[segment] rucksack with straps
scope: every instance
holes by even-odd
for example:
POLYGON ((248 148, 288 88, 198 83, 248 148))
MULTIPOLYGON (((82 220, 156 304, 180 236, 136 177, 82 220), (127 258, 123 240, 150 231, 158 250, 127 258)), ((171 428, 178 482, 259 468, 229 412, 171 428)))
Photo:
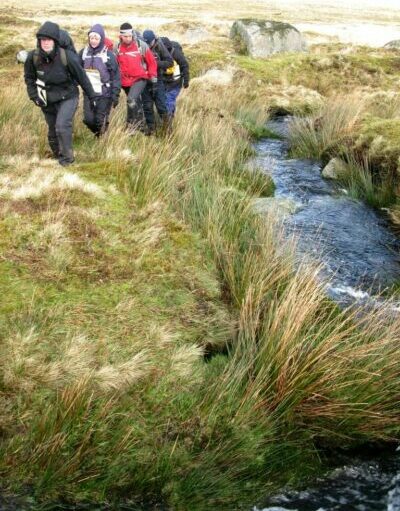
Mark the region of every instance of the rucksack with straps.
MULTIPOLYGON (((64 67, 67 67, 68 65, 68 61, 66 51, 63 47, 61 47, 59 48, 60 52, 60 58, 62 63, 64 67)), ((39 57, 39 50, 37 49, 36 48, 33 52, 33 63, 36 69, 38 67, 39 57)))
MULTIPOLYGON (((164 71, 164 74, 170 79, 174 79, 172 80, 176 81, 180 80, 181 76, 181 72, 179 64, 177 63, 175 59, 173 59, 173 65, 168 68, 164 71)), ((172 47, 169 51, 170 54, 173 58, 175 48, 177 48, 181 50, 181 48, 180 44, 174 41, 171 41, 172 47)))

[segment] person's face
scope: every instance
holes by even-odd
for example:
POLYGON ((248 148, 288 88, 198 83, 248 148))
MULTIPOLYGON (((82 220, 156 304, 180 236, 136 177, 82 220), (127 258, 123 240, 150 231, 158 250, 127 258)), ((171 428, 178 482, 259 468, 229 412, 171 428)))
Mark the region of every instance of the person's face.
POLYGON ((89 36, 89 43, 92 48, 97 48, 99 45, 101 41, 101 38, 99 34, 95 33, 91 33, 89 36))
POLYGON ((133 36, 131 35, 122 35, 120 36, 122 44, 128 45, 132 42, 133 38, 133 36))
POLYGON ((49 38, 43 38, 41 39, 40 40, 40 45, 41 49, 47 53, 50 53, 54 48, 54 40, 49 38))

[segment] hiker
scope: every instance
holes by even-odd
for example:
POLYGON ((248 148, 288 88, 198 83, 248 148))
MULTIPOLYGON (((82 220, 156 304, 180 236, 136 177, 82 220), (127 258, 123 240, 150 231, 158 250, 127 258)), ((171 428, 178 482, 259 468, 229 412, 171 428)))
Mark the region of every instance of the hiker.
POLYGON ((144 132, 143 111, 141 95, 147 84, 151 87, 156 87, 157 81, 157 63, 151 51, 146 43, 138 38, 135 31, 130 23, 123 23, 120 27, 120 42, 115 50, 120 70, 122 88, 125 92, 127 96, 127 125, 130 131, 134 132, 139 129, 144 132))
POLYGON ((162 41, 172 57, 174 61, 174 65, 170 68, 166 69, 163 74, 163 79, 165 87, 166 97, 166 104, 169 115, 171 119, 175 115, 177 98, 182 88, 188 88, 190 79, 189 70, 189 64, 183 52, 181 45, 177 41, 172 41, 167 37, 161 37, 162 41))
POLYGON ((38 48, 30 52, 24 65, 24 76, 29 98, 39 107, 41 108, 48 126, 48 141, 54 158, 58 159, 59 163, 64 166, 71 165, 74 161, 72 141, 73 135, 73 120, 78 104, 79 96, 78 83, 82 88, 89 99, 92 109, 96 108, 96 97, 91 84, 80 64, 78 56, 69 50, 61 47, 59 41, 59 26, 55 23, 46 21, 39 29, 36 35, 38 48))
POLYGON ((104 29, 101 24, 96 24, 88 31, 88 45, 78 53, 83 67, 91 83, 96 96, 96 107, 93 111, 91 107, 90 99, 85 93, 83 106, 84 114, 84 122, 89 129, 98 137, 103 134, 107 130, 111 108, 118 105, 120 91, 121 87, 119 67, 115 56, 113 52, 107 49, 104 29))
POLYGON ((150 48, 157 62, 157 75, 158 77, 156 86, 147 86, 142 95, 143 101, 143 108, 148 130, 151 135, 155 130, 155 123, 154 106, 155 106, 165 128, 169 128, 169 118, 166 101, 165 89, 163 79, 163 74, 167 68, 173 67, 173 59, 164 45, 161 39, 157 38, 155 34, 152 30, 145 30, 143 33, 143 38, 150 48))

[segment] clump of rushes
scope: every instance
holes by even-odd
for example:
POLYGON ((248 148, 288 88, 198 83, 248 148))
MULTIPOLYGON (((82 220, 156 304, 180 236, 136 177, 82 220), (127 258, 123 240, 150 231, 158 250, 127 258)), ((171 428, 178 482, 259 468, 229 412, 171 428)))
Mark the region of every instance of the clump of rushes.
MULTIPOLYGON (((175 510, 243 509, 279 484, 295 481, 321 469, 321 446, 351 447, 366 442, 399 438, 400 421, 398 406, 400 320, 390 320, 385 311, 371 311, 367 317, 338 311, 325 297, 322 286, 316 283, 316 269, 304 266, 296 269, 293 245, 284 241, 279 224, 271 217, 261 218, 252 211, 252 197, 260 187, 259 175, 248 173, 248 188, 238 176, 251 152, 248 132, 237 119, 239 108, 246 119, 245 91, 235 85, 225 89, 226 102, 221 106, 219 89, 192 88, 181 100, 173 132, 164 138, 121 138, 124 159, 114 155, 78 128, 77 151, 98 160, 76 166, 73 173, 99 187, 103 193, 93 193, 93 187, 62 191, 43 187, 43 195, 16 200, 13 186, 2 194, 2 246, 9 258, 2 260, 1 285, 7 292, 7 303, 1 306, 1 363, 0 466, 3 488, 17 493, 30 486, 38 499, 117 500, 124 498, 148 506, 158 501, 175 510), (50 252, 53 245, 69 256, 61 259, 50 252)), ((21 163, 18 172, 20 180, 33 169, 21 163)), ((12 176, 12 162, 4 159, 5 176, 12 176)))
POLYGON ((396 198, 395 193, 395 182, 387 176, 380 176, 378 171, 373 171, 369 160, 366 156, 361 163, 354 156, 348 155, 348 161, 343 163, 338 174, 338 180, 347 190, 351 197, 362 200, 371 206, 376 208, 385 207, 394 203, 396 198))
POLYGON ((356 134, 365 108, 365 104, 364 100, 356 96, 329 98, 321 108, 311 115, 304 117, 295 117, 290 124, 289 138, 292 156, 299 157, 320 158, 325 153, 331 151, 337 151, 343 143, 356 134))

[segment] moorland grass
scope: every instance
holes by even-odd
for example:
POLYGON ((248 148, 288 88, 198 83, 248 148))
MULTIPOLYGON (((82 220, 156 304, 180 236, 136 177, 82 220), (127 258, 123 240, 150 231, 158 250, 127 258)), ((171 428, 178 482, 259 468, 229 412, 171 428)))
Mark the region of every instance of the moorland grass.
MULTIPOLYGON (((281 484, 292 483, 323 470, 324 448, 349 448, 367 443, 398 439, 400 424, 398 409, 400 322, 383 309, 361 316, 355 311, 340 312, 325 296, 323 285, 316 281, 317 268, 295 264, 294 244, 285 240, 277 218, 257 216, 252 209, 252 198, 272 191, 270 179, 246 169, 245 162, 252 154, 250 133, 261 133, 268 105, 262 97, 258 108, 253 88, 236 82, 224 89, 224 104, 220 102, 221 89, 194 84, 181 98, 172 134, 155 138, 129 137, 123 130, 123 104, 115 111, 108 135, 97 142, 77 119, 75 141, 78 164, 65 172, 47 159, 43 118, 21 91, 3 88, 0 112, 0 192, 2 257, 0 279, 3 299, 0 310, 0 385, 1 415, 0 467, 3 491, 23 493, 27 487, 40 502, 58 499, 104 501, 127 499, 148 507, 157 501, 173 509, 245 509, 259 497, 281 484), (16 145, 8 133, 11 125, 23 126, 23 143, 16 145)), ((359 116, 342 107, 325 137, 317 136, 316 153, 333 140, 340 141, 359 116)))

